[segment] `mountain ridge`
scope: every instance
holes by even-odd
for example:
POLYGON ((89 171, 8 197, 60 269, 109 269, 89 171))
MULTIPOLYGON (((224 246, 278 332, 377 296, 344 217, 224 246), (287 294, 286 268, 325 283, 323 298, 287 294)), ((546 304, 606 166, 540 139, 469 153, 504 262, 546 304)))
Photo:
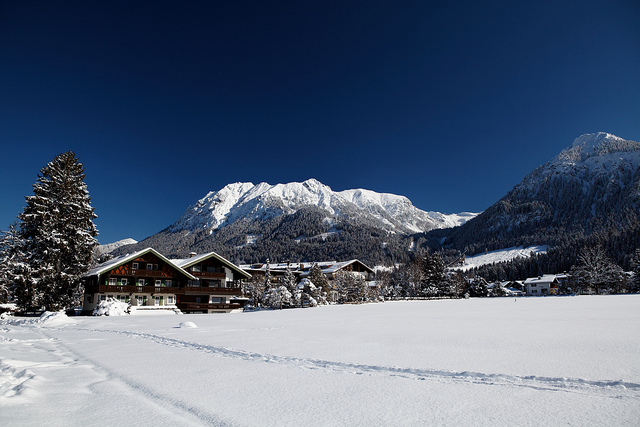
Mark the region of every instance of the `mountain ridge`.
POLYGON ((452 214, 448 215, 437 212, 426 212, 415 207, 407 197, 388 193, 379 193, 369 190, 357 189, 335 192, 328 186, 314 179, 309 179, 305 181, 271 185, 263 182, 256 185, 248 182, 230 183, 217 192, 210 192, 196 203, 187 208, 185 212, 167 231, 174 232, 185 230, 206 230, 211 232, 229 225, 239 220, 263 220, 282 215, 289 215, 306 206, 315 206, 326 211, 332 217, 364 215, 381 222, 380 227, 388 231, 406 234, 426 231, 436 228, 445 228, 459 225, 476 215, 471 213, 452 214))
POLYGON ((516 246, 549 245, 548 255, 564 259, 555 266, 560 271, 570 267, 577 257, 577 253, 593 236, 618 248, 614 252, 623 253, 622 247, 640 243, 640 143, 603 132, 581 135, 552 159, 530 172, 503 197, 481 214, 448 215, 418 210, 406 197, 358 189, 335 192, 315 179, 290 184, 232 183, 216 192, 210 192, 192 206, 172 225, 137 244, 155 247, 169 255, 183 256, 190 251, 216 251, 237 263, 263 262, 267 259, 292 262, 358 258, 371 265, 404 262, 415 252, 428 247, 455 256, 464 250, 469 255, 516 246))
POLYGON ((638 229, 640 220, 640 143, 618 137, 609 133, 599 132, 582 135, 556 156, 527 175, 501 199, 475 218, 447 234, 445 245, 468 250, 470 254, 511 246, 549 244, 553 246, 564 246, 570 241, 582 241, 592 235, 611 233, 624 233, 638 229))

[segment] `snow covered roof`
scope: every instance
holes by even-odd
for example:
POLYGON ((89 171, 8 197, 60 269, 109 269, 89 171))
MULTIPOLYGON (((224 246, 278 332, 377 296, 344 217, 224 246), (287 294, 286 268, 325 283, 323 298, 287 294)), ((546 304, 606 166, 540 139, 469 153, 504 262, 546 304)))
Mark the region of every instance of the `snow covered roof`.
POLYGON ((121 265, 131 261, 145 254, 150 252, 182 273, 190 279, 195 280, 195 277, 173 262, 152 248, 147 248, 131 254, 128 254, 117 257, 100 264, 87 272, 84 276, 87 277, 96 275, 100 275, 113 269, 121 265))
POLYGON ((557 280, 557 279, 556 275, 550 274, 532 278, 527 278, 524 282, 525 285, 532 284, 552 283, 557 280))
POLYGON ((205 260, 210 258, 214 258, 221 262, 234 271, 238 273, 246 278, 250 278, 251 274, 245 271, 245 270, 229 261, 223 257, 212 251, 207 253, 201 254, 196 255, 188 258, 180 259, 173 259, 172 262, 176 265, 184 269, 185 269, 197 263, 205 260))
POLYGON ((323 266, 322 263, 318 263, 320 268, 322 269, 323 273, 333 273, 355 263, 359 263, 367 270, 371 273, 375 271, 357 259, 347 261, 341 262, 336 262, 330 265, 323 266))
MULTIPOLYGON (((324 274, 332 274, 352 264, 357 263, 370 273, 374 273, 375 271, 357 259, 339 262, 335 261, 314 262, 294 263, 269 263, 269 268, 272 273, 279 272, 283 272, 288 268, 293 272, 305 276, 309 274, 312 266, 317 264, 318 266, 324 274)), ((241 265, 242 268, 255 271, 266 271, 266 264, 253 264, 249 265, 241 265)))

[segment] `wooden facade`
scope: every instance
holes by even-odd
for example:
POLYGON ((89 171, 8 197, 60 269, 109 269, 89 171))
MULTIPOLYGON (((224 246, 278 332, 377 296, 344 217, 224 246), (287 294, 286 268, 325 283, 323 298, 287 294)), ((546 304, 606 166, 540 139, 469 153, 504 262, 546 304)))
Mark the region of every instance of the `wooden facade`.
POLYGON ((247 300, 242 297, 241 281, 251 277, 251 275, 215 253, 211 252, 203 255, 193 255, 187 259, 176 260, 176 264, 191 274, 196 278, 189 281, 183 291, 178 296, 177 306, 182 312, 189 313, 203 312, 208 313, 230 312, 242 310, 247 300))
POLYGON ((85 290, 83 305, 83 312, 90 313, 103 300, 110 298, 130 303, 132 307, 141 309, 174 310, 178 308, 184 312, 228 312, 242 309, 244 305, 241 293, 240 280, 251 276, 213 252, 184 260, 169 260, 151 248, 133 254, 116 258, 100 265, 87 273, 84 278, 85 290))
MULTIPOLYGON (((276 282, 285 273, 288 268, 294 275, 299 280, 308 276, 313 266, 317 264, 321 271, 330 281, 334 279, 337 272, 342 271, 356 273, 362 277, 365 281, 369 281, 373 280, 374 274, 374 270, 369 267, 357 259, 356 260, 344 261, 340 262, 334 261, 297 263, 284 263, 280 264, 272 263, 269 264, 270 273, 276 282)), ((265 275, 266 264, 241 265, 244 270, 252 274, 256 274, 265 275)))

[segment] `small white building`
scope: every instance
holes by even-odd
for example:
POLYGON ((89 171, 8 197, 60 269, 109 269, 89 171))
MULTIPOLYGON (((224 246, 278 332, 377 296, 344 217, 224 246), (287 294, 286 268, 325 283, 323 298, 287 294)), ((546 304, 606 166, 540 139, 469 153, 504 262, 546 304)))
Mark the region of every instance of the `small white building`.
POLYGON ((559 282, 556 275, 545 275, 537 277, 531 278, 527 278, 524 282, 524 290, 527 296, 533 296, 557 295, 559 282))

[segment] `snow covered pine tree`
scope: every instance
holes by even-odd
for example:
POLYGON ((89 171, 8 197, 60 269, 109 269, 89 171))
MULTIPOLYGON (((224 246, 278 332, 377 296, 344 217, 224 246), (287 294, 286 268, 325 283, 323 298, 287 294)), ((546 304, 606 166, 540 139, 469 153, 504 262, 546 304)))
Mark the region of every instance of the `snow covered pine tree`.
POLYGON ((40 295, 29 275, 29 266, 24 262, 23 245, 23 241, 19 234, 18 224, 14 221, 6 232, 0 232, 0 302, 7 302, 11 299, 13 301, 17 299, 25 302, 24 306, 33 307, 39 307, 40 295))
POLYGON ((96 238, 98 233, 93 221, 97 217, 90 203, 90 198, 84 179, 84 168, 72 151, 58 155, 42 169, 37 181, 33 186, 34 195, 26 197, 27 205, 18 217, 21 221, 19 234, 22 239, 24 261, 29 267, 30 280, 25 283, 34 283, 41 298, 37 301, 30 301, 20 298, 21 292, 16 288, 17 304, 22 309, 36 308, 30 305, 35 302, 51 312, 76 306, 81 303, 81 275, 89 269, 94 247, 98 244, 96 238))

